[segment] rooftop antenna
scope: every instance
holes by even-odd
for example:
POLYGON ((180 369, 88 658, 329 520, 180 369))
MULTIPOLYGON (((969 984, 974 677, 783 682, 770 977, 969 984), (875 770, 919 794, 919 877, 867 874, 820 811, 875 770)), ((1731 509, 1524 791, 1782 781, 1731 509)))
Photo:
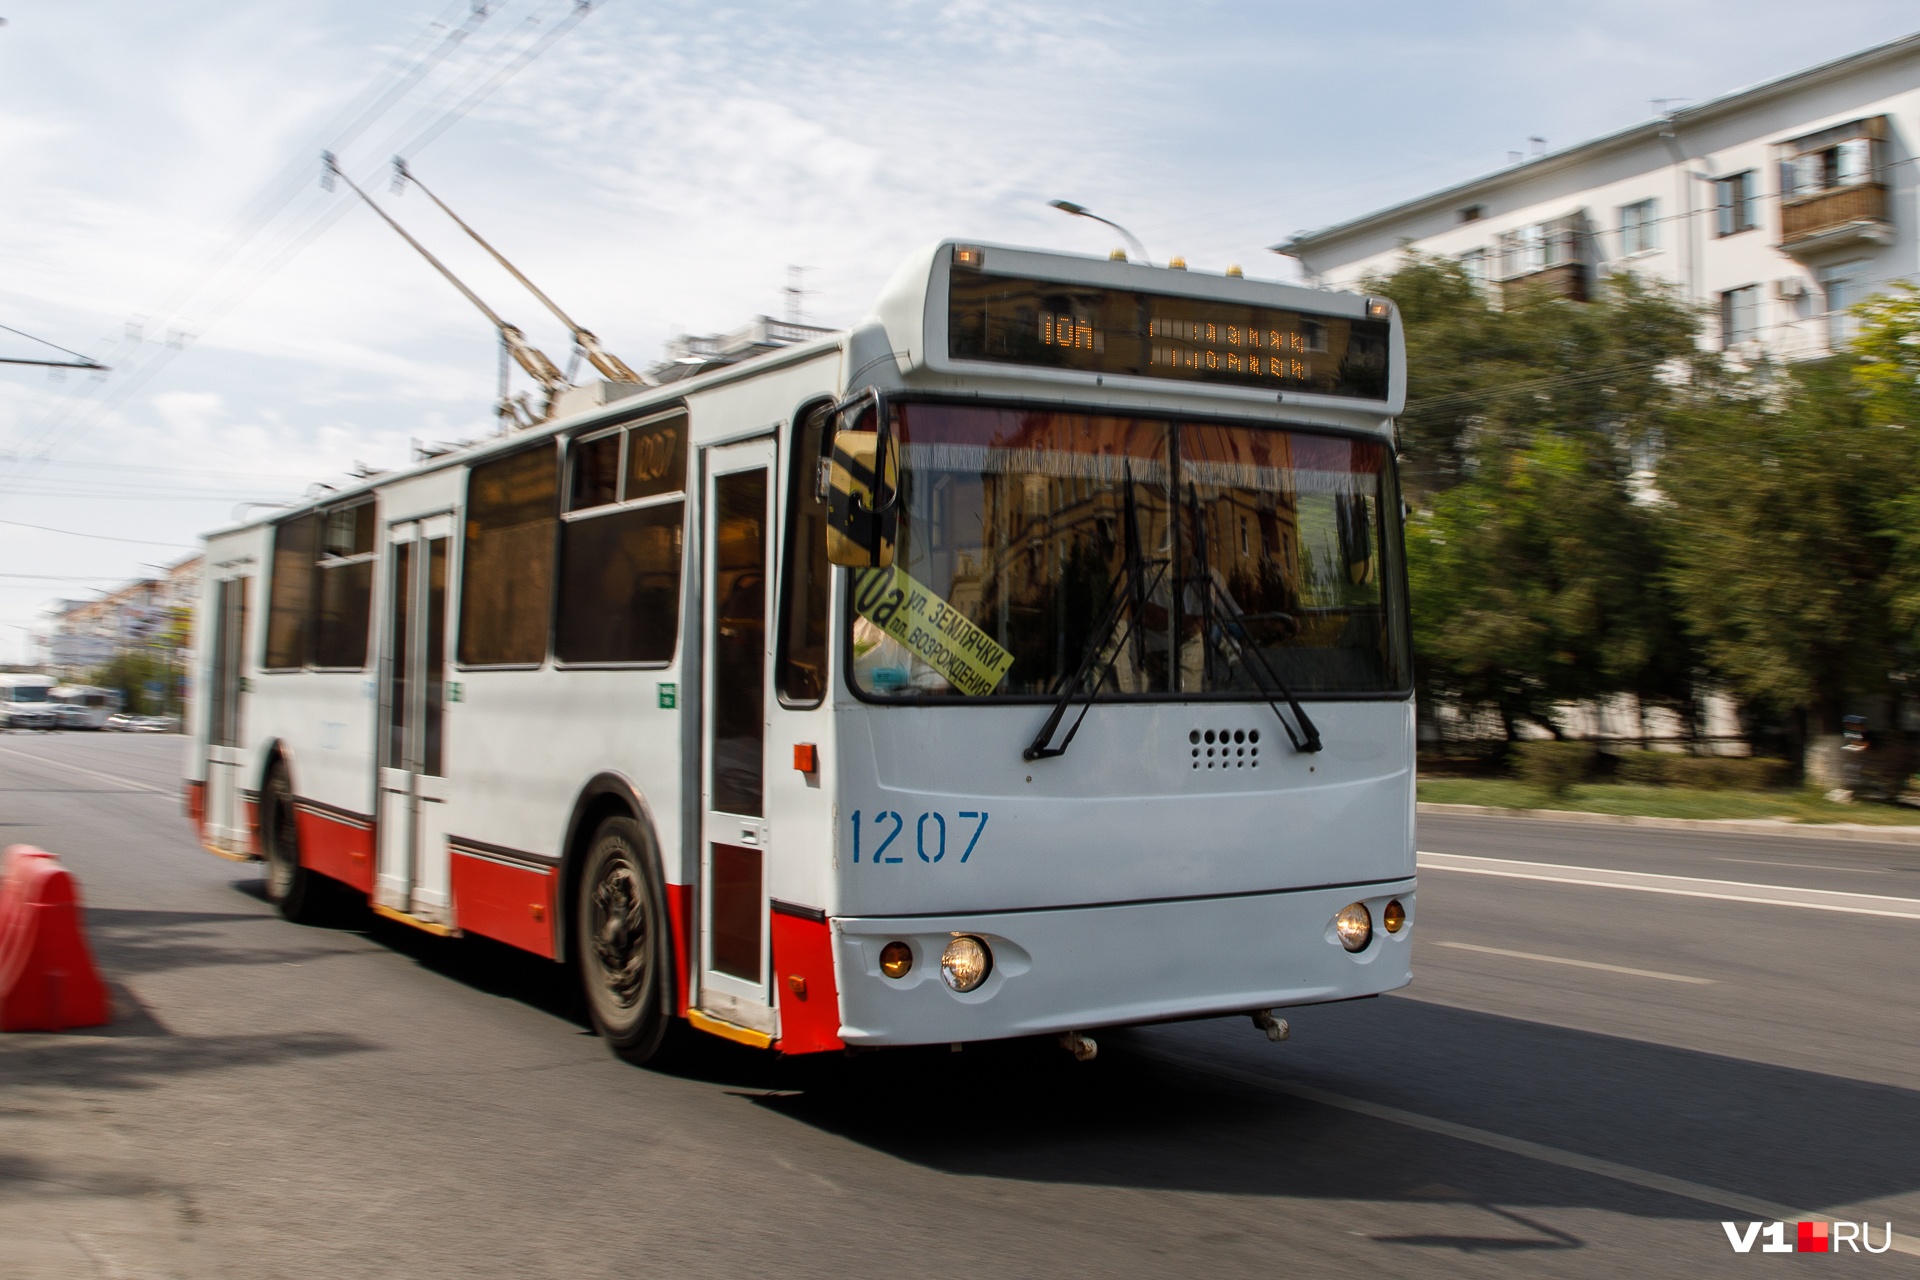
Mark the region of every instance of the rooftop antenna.
POLYGON ((797 325, 802 323, 804 297, 811 292, 803 287, 804 274, 812 268, 791 264, 787 267, 788 283, 783 290, 786 297, 786 318, 789 323, 797 325))
POLYGON ((616 356, 604 349, 594 334, 580 326, 503 255, 461 218, 411 171, 403 157, 395 156, 393 162, 395 191, 403 189, 406 182, 411 182, 558 318, 569 330, 578 350, 597 371, 610 382, 649 385, 659 385, 656 381, 637 373, 616 356))
MULTIPOLYGON (((557 397, 569 384, 547 356, 527 342, 521 330, 505 321, 364 192, 348 178, 331 152, 323 152, 322 188, 331 191, 334 178, 343 182, 489 319, 499 332, 506 352, 546 391, 547 399, 544 416, 550 416, 557 397)), ((504 423, 512 426, 527 425, 518 404, 503 394, 496 410, 504 423)))

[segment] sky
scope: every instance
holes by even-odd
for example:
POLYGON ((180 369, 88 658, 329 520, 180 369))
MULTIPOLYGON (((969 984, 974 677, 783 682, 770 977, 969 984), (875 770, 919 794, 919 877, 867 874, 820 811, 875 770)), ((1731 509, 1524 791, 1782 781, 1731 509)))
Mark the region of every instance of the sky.
POLYGON ((1104 254, 1115 233, 1046 206, 1070 198, 1131 228, 1157 262, 1182 253, 1195 268, 1288 279, 1290 263, 1266 251, 1289 235, 1500 168, 1538 136, 1554 149, 1649 118, 1656 99, 1700 101, 1920 29, 1909 3, 1827 0, 1816 24, 1787 0, 1591 0, 1579 6, 1398 0, 1338 6, 863 0, 746 5, 682 0, 506 0, 319 0, 302 6, 118 0, 0 0, 0 356, 65 358, 14 329, 110 364, 106 376, 0 364, 0 661, 24 661, 55 599, 80 599, 190 553, 199 534, 365 466, 403 466, 414 443, 474 439, 492 431, 499 348, 492 327, 347 190, 319 185, 323 150, 537 345, 565 365, 566 333, 415 190, 391 194, 389 159, 396 154, 615 353, 643 368, 676 332, 717 332, 787 310, 789 266, 803 266, 803 319, 837 327, 857 322, 894 266, 917 246, 948 236, 1104 254))

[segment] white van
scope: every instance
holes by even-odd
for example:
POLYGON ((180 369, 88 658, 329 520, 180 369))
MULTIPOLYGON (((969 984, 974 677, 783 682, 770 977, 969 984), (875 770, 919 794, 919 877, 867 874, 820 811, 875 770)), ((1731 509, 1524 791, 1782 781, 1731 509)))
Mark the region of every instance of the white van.
POLYGON ((8 728, 49 729, 57 727, 59 714, 49 697, 56 683, 52 678, 36 674, 0 673, 0 697, 4 697, 5 723, 8 728))

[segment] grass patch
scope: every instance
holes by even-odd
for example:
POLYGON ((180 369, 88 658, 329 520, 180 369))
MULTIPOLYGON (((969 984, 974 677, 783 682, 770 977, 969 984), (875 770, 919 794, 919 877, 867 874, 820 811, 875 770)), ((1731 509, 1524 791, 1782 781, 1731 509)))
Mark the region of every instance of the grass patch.
POLYGON ((1920 825, 1920 810, 1873 803, 1833 804, 1812 790, 1773 791, 1705 790, 1677 787, 1622 784, 1581 784, 1557 799, 1529 784, 1511 779, 1435 778, 1418 781, 1419 801, 1521 809, 1555 809, 1615 815, 1703 819, 1778 818, 1805 823, 1853 823, 1883 825, 1920 825))

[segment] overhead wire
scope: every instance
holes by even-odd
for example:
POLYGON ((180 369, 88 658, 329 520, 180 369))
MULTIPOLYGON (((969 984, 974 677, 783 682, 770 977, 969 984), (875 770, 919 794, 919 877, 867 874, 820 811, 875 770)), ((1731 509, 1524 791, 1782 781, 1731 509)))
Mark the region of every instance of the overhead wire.
MULTIPOLYGON (((188 303, 259 235, 282 209, 302 190, 305 165, 291 159, 231 221, 223 238, 213 242, 146 318, 125 324, 115 346, 103 359, 118 364, 143 345, 149 323, 164 331, 188 303)), ((454 0, 333 118, 319 136, 344 145, 371 125, 426 73, 452 53, 492 10, 471 0, 454 0), (463 8, 469 11, 468 23, 453 27, 452 17, 463 8), (435 44, 435 30, 447 33, 435 44)), ((45 426, 42 436, 58 430, 68 418, 85 409, 86 396, 75 396, 45 426)))
MULTIPOLYGON (((414 151, 424 148, 567 33, 594 9, 593 0, 574 0, 569 11, 542 33, 543 14, 552 4, 540 6, 512 32, 474 54, 466 71, 456 73, 454 83, 436 96, 431 105, 415 113, 399 133, 411 133, 402 144, 414 151)), ((58 447, 68 447, 155 377, 187 343, 176 331, 162 348, 115 383, 114 388, 87 408, 50 420, 28 444, 43 441, 71 423, 58 447), (71 422, 80 413, 86 414, 80 422, 71 422)), ((229 285, 202 313, 198 328, 205 329, 215 324, 343 215, 348 206, 335 200, 243 277, 229 285)), ((0 493, 15 491, 27 472, 50 460, 51 449, 43 447, 0 480, 0 493)), ((355 137, 378 121, 378 117, 400 100, 404 94, 375 99, 379 112, 363 111, 355 126, 355 137)), ((451 51, 447 40, 438 48, 451 51)), ((408 85, 418 84, 418 75, 408 85)))
POLYGON ((197 544, 185 543, 175 543, 152 540, 129 538, 62 529, 8 519, 0 519, 0 524, 71 537, 182 549, 189 548, 197 544))

